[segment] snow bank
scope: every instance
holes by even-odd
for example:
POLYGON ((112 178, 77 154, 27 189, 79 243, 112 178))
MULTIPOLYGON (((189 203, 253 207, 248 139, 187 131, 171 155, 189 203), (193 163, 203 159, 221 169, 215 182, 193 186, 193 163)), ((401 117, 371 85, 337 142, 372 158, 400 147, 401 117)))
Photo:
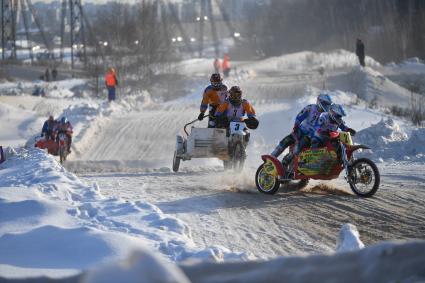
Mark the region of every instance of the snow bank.
MULTIPOLYGON (((326 71, 356 66, 359 64, 357 56, 353 53, 345 50, 340 49, 325 53, 321 53, 306 51, 290 54, 286 54, 281 56, 268 58, 244 67, 247 68, 252 69, 257 72, 262 71, 298 71, 317 70, 322 67, 326 71)), ((369 66, 380 66, 380 64, 371 58, 366 56, 366 64, 369 66)))
POLYGON ((339 252, 345 252, 358 250, 364 248, 364 243, 360 240, 360 236, 356 226, 348 223, 343 225, 340 231, 337 243, 336 251, 339 252))
POLYGON ((158 282, 165 283, 190 283, 189 279, 184 274, 177 266, 167 262, 153 253, 147 250, 140 250, 135 252, 128 258, 118 264, 111 264, 97 268, 82 277, 82 281, 86 283, 114 283, 118 282, 123 283, 135 283, 133 282, 144 283, 158 282))
POLYGON ((425 161, 425 147, 423 146, 425 142, 425 128, 414 128, 410 129, 406 127, 400 127, 399 123, 391 119, 386 119, 358 132, 354 139, 355 142, 365 144, 371 147, 372 154, 372 158, 385 160, 387 159, 402 160, 425 161))
MULTIPOLYGON (((140 249, 124 259, 111 263, 101 265, 73 278, 65 278, 56 282, 83 282, 87 283, 132 282, 174 282, 178 283, 197 282, 215 282, 219 283, 232 282, 282 282, 283 278, 285 282, 338 282, 342 281, 347 282, 421 282, 425 279, 425 271, 423 264, 425 257, 423 251, 425 247, 425 241, 393 242, 385 242, 364 248, 359 238, 357 229, 352 224, 347 224, 342 227, 340 234, 340 251, 334 254, 297 257, 281 257, 267 261, 256 261, 217 263, 205 261, 187 261, 177 265, 166 261, 151 251, 144 249, 140 249)), ((33 282, 31 278, 27 281, 33 282)))
POLYGON ((191 258, 199 258, 220 261, 230 259, 240 259, 249 258, 245 254, 232 252, 223 247, 215 246, 203 250, 196 247, 191 237, 191 228, 177 218, 167 216, 157 207, 149 203, 141 201, 130 202, 114 198, 107 198, 101 195, 97 185, 89 186, 83 183, 74 175, 68 172, 50 156, 35 148, 27 149, 20 148, 10 155, 5 163, 0 165, 0 251, 0 274, 10 276, 21 276, 25 274, 42 274, 54 276, 61 276, 91 267, 96 264, 127 256, 130 250, 142 248, 146 246, 159 251, 169 259, 175 261, 191 258))
POLYGON ((223 264, 205 263, 182 266, 183 271, 192 282, 216 282, 220 283, 229 282, 342 282, 352 283, 363 282, 422 282, 425 278, 425 270, 423 264, 425 257, 423 251, 425 247, 425 241, 414 241, 405 243, 383 243, 368 247, 359 251, 339 253, 332 255, 321 255, 305 257, 282 257, 271 261, 223 264))
POLYGON ((87 97, 90 92, 88 85, 88 80, 84 79, 70 79, 66 80, 49 82, 42 81, 40 80, 32 82, 8 82, 0 84, 0 95, 31 95, 35 87, 38 86, 45 90, 46 97, 59 98, 68 98, 76 96, 79 97, 87 97))
POLYGON ((369 67, 364 68, 359 66, 357 66, 348 73, 333 77, 329 79, 329 85, 334 89, 339 89, 347 92, 351 92, 357 94, 362 99, 376 106, 385 106, 390 107, 395 105, 403 107, 408 107, 411 95, 408 90, 395 83, 379 72, 369 67))
POLYGON ((0 121, 1 125, 0 132, 0 145, 5 146, 16 146, 23 145, 30 134, 29 132, 33 132, 36 127, 41 129, 42 125, 38 126, 41 121, 35 117, 33 112, 17 107, 11 106, 0 102, 0 121))

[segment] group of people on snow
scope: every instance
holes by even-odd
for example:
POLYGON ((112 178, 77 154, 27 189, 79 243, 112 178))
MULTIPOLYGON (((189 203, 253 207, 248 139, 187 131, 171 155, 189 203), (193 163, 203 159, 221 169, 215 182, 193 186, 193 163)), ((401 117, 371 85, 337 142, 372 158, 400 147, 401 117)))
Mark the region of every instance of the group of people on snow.
MULTIPOLYGON (((308 147, 317 148, 323 146, 330 138, 330 133, 340 129, 351 133, 351 135, 355 135, 356 131, 346 125, 343 119, 346 115, 344 107, 339 104, 333 103, 331 96, 323 90, 318 96, 315 104, 306 105, 296 117, 292 132, 281 140, 278 145, 271 154, 276 157, 283 153, 288 146, 295 145, 293 153, 287 156, 282 162, 285 164, 289 164, 295 155, 299 154, 304 148, 308 147)), ((248 129, 257 129, 259 122, 256 117, 255 109, 249 101, 243 98, 243 92, 239 86, 233 86, 229 89, 223 83, 220 74, 215 73, 210 76, 210 84, 204 91, 199 113, 198 120, 203 120, 208 108, 208 128, 227 128, 230 122, 235 121, 244 121, 248 129)))
POLYGON ((64 133, 68 139, 67 146, 68 153, 71 153, 71 148, 73 129, 72 125, 68 119, 64 116, 59 120, 55 120, 53 116, 51 114, 48 119, 44 122, 41 133, 41 137, 43 137, 47 140, 54 140, 58 142, 59 135, 60 133, 64 133))
POLYGON ((213 64, 215 72, 216 73, 220 73, 220 71, 222 71, 225 78, 229 76, 231 68, 230 63, 230 58, 228 54, 225 54, 221 63, 218 58, 215 58, 213 64))

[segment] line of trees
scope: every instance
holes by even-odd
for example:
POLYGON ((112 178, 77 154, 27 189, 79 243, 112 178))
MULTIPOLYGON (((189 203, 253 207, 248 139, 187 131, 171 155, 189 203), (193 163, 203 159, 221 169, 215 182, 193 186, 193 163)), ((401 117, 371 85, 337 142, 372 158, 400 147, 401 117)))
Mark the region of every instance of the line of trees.
POLYGON ((131 86, 133 84, 142 84, 149 85, 154 78, 155 70, 162 67, 166 67, 168 62, 172 61, 173 57, 173 50, 170 46, 170 40, 168 35, 173 28, 172 24, 166 21, 159 21, 158 4, 143 1, 134 5, 121 2, 111 2, 109 6, 97 14, 92 22, 92 28, 97 41, 96 56, 89 57, 90 62, 93 72, 103 71, 108 67, 113 67, 119 71, 121 85, 131 86))
POLYGON ((260 9, 254 7, 250 12, 250 17, 254 18, 246 28, 245 34, 250 35, 250 44, 264 55, 269 56, 302 50, 326 50, 338 48, 353 50, 357 38, 361 38, 365 42, 368 54, 382 62, 396 61, 416 56, 425 58, 425 1, 421 0, 304 0, 292 1, 270 0, 267 5, 262 5, 260 9))

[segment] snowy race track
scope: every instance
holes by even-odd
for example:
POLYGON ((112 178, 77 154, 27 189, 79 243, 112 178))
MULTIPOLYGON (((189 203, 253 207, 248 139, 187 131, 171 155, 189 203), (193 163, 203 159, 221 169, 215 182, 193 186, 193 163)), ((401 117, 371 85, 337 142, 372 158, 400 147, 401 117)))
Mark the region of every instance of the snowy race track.
MULTIPOLYGON (((248 152, 247 168, 239 175, 224 172, 218 160, 195 160, 182 163, 182 172, 176 173, 169 172, 174 148, 174 133, 178 132, 185 123, 194 119, 198 111, 199 95, 186 97, 158 105, 150 105, 141 110, 114 117, 101 125, 93 142, 84 152, 68 164, 68 168, 76 173, 89 184, 96 182, 104 195, 131 200, 142 200, 155 204, 166 214, 179 218, 189 224, 194 243, 201 248, 217 245, 224 246, 234 252, 243 252, 256 258, 269 258, 280 255, 308 254, 334 251, 337 233, 343 223, 351 223, 356 225, 365 244, 371 244, 383 240, 421 238, 425 235, 425 189, 422 163, 378 163, 381 173, 381 188, 373 199, 361 199, 352 194, 348 185, 341 179, 330 182, 313 182, 302 192, 281 192, 273 197, 261 194, 255 189, 254 178, 256 168, 261 162, 260 155, 269 152, 280 138, 289 131, 292 119, 304 104, 314 102, 314 92, 299 100, 293 97, 301 88, 292 81, 270 85, 270 77, 257 78, 255 86, 245 81, 238 82, 248 91, 247 98, 253 100, 261 121, 260 128, 253 132, 248 152)), ((382 113, 370 111, 359 106, 348 108, 348 123, 359 130, 379 121, 382 117, 382 113)), ((348 105, 353 98, 335 94, 335 100, 348 105)))
POLYGON ((207 247, 214 244, 224 246, 236 252, 245 252, 258 258, 307 253, 332 252, 335 248, 337 233, 342 223, 351 223, 357 226, 365 245, 383 240, 396 239, 422 238, 425 233, 425 209, 425 181, 420 170, 422 166, 406 163, 384 166, 380 166, 382 177, 382 187, 373 199, 361 199, 348 192, 348 186, 342 180, 323 186, 310 185, 304 192, 282 192, 274 196, 263 195, 256 191, 251 174, 246 176, 230 176, 220 171, 214 172, 187 172, 175 174, 166 172, 146 173, 109 173, 84 175, 83 179, 89 182, 97 182, 103 194, 111 196, 117 196, 130 200, 140 199, 157 205, 163 212, 177 217, 190 224, 194 241, 201 247, 207 247), (247 178, 247 183, 234 183, 234 178, 239 179, 247 178))
MULTIPOLYGON (((86 188, 98 188, 100 195, 120 204, 122 200, 129 200, 126 206, 131 207, 132 202, 150 203, 158 207, 165 216, 182 220, 186 223, 196 248, 203 249, 214 246, 221 246, 235 253, 244 253, 249 258, 271 258, 275 256, 334 252, 340 226, 349 222, 357 226, 362 240, 366 245, 385 240, 423 238, 425 234, 425 180, 423 173, 425 154, 421 154, 422 162, 416 162, 402 157, 383 162, 376 155, 369 156, 377 160, 381 175, 381 187, 372 199, 362 199, 352 194, 344 180, 340 179, 329 182, 312 182, 304 191, 280 192, 274 196, 263 195, 256 190, 254 182, 255 169, 261 163, 260 154, 269 153, 280 139, 291 130, 294 116, 305 104, 314 103, 318 90, 305 86, 322 86, 322 80, 314 71, 298 70, 287 71, 286 58, 282 56, 280 64, 273 65, 276 59, 255 65, 255 79, 234 78, 227 85, 240 84, 247 98, 253 102, 261 122, 259 128, 252 132, 246 168, 241 174, 224 172, 219 160, 194 160, 181 163, 181 173, 172 173, 170 169, 175 143, 175 134, 182 130, 183 125, 197 117, 202 86, 193 86, 192 95, 183 94, 171 101, 163 102, 136 94, 111 105, 94 100, 53 98, 44 100, 32 99, 32 105, 28 106, 28 97, 2 97, 1 114, 14 124, 20 124, 16 134, 4 137, 12 145, 20 143, 36 132, 36 128, 51 108, 59 110, 57 105, 66 104, 64 112, 74 122, 75 136, 72 153, 65 166, 68 170, 77 174, 86 184, 86 188), (24 122, 30 119, 5 104, 20 107, 25 101, 24 109, 40 111, 38 120, 32 124, 24 122)), ((331 94, 336 101, 347 106, 347 124, 358 130, 364 129, 388 116, 377 110, 366 108, 367 104, 352 93, 336 92, 331 94)), ((344 74, 352 78, 351 68, 344 63, 341 69, 330 75, 329 82, 344 84, 339 75, 344 74)), ((397 99, 406 92, 384 80, 384 86, 394 92, 397 99)), ((353 69, 360 79, 352 83, 361 85, 363 78, 370 78, 369 71, 353 69)), ((386 95, 379 84, 372 84, 374 92, 386 95)), ((205 72, 201 64, 195 64, 194 74, 205 72)), ((143 238, 143 233, 136 233, 137 238, 143 238)), ((396 121, 405 129, 404 121, 396 121)), ((104 228, 114 230, 116 226, 112 225, 104 228)), ((374 80, 366 80, 367 86, 374 80)), ((105 207, 99 205, 99 212, 105 207)), ((375 139, 376 144, 382 140, 375 139)))

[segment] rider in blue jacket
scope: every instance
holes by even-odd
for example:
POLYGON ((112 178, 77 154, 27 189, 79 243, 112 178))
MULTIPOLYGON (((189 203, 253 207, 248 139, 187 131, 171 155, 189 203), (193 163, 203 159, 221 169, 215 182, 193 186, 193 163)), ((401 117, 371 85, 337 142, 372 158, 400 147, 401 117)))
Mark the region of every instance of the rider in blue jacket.
MULTIPOLYGON (((277 157, 288 147, 294 144, 298 141, 298 145, 297 148, 301 148, 304 147, 305 137, 310 137, 314 132, 314 126, 321 113, 328 111, 328 110, 332 103, 332 99, 327 93, 323 92, 317 98, 316 104, 311 104, 306 106, 302 110, 296 117, 292 133, 282 139, 278 145, 271 154, 272 156, 277 157)), ((292 156, 287 156, 289 157, 281 162, 287 164, 292 158, 292 156)))
POLYGON ((322 146, 329 140, 330 136, 330 132, 338 131, 336 130, 340 129, 343 131, 350 132, 350 134, 354 136, 357 132, 355 130, 346 126, 344 120, 343 122, 343 117, 345 117, 346 113, 342 105, 337 104, 333 104, 327 113, 322 113, 317 120, 312 138, 312 147, 317 148, 322 146))

